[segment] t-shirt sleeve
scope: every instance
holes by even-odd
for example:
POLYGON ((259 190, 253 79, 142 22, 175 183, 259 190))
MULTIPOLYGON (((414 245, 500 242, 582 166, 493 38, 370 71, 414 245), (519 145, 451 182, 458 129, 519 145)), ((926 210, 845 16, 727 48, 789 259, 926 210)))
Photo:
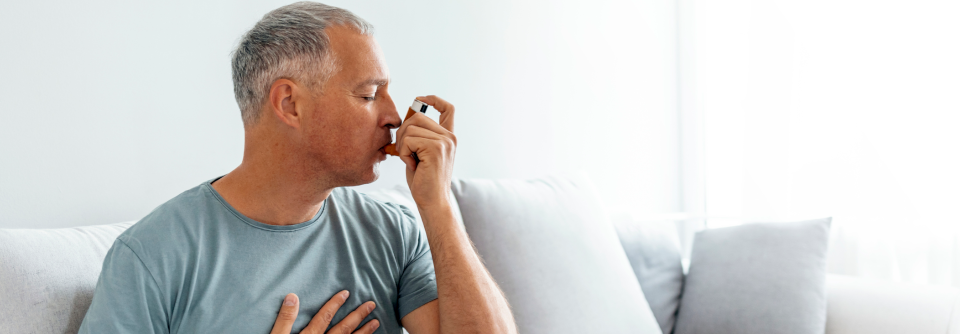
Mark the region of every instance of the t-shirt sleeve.
POLYGON ((403 236, 403 243, 405 259, 399 282, 398 307, 399 314, 401 319, 409 313, 429 302, 438 298, 434 266, 426 234, 422 227, 415 219, 411 211, 404 206, 400 206, 403 215, 401 224, 403 236))
POLYGON ((169 333, 166 313, 161 292, 157 282, 138 256, 122 241, 118 239, 107 253, 91 304, 80 326, 79 334, 104 333, 169 333))

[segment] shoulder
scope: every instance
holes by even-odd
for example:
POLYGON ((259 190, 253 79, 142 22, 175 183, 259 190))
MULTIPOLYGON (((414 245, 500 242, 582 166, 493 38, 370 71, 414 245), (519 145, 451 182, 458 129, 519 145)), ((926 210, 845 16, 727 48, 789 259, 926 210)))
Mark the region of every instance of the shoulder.
POLYGON ((356 223, 350 225, 363 231, 372 240, 377 240, 398 249, 404 249, 409 248, 411 244, 418 242, 423 232, 414 212, 415 208, 410 207, 379 198, 384 196, 370 196, 352 189, 338 188, 333 194, 341 216, 345 217, 356 223))
POLYGON ((333 193, 337 205, 343 207, 349 211, 353 211, 359 218, 376 219, 382 222, 399 226, 404 225, 415 224, 416 220, 414 213, 409 207, 391 202, 379 200, 353 189, 345 188, 336 188, 333 193))
POLYGON ((214 198, 207 193, 209 190, 205 188, 205 183, 183 192, 159 206, 118 236, 117 240, 123 243, 141 258, 148 257, 165 257, 164 252, 183 253, 182 247, 188 244, 190 240, 196 240, 196 235, 200 233, 203 224, 210 223, 208 210, 213 205, 219 205, 214 198))

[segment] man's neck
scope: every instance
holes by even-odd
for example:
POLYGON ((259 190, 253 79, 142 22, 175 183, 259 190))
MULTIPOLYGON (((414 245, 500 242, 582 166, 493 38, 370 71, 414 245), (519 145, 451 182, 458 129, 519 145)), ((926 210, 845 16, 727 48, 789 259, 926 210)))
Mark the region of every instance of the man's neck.
MULTIPOLYGON (((213 187, 231 206, 242 214, 258 222, 273 225, 291 225, 309 221, 319 212, 325 200, 332 191, 333 187, 323 186, 320 181, 306 173, 292 172, 298 168, 283 168, 284 159, 272 160, 280 163, 252 163, 246 159, 239 167, 213 183, 213 187)), ((258 161, 272 161, 268 159, 258 159, 258 161)))

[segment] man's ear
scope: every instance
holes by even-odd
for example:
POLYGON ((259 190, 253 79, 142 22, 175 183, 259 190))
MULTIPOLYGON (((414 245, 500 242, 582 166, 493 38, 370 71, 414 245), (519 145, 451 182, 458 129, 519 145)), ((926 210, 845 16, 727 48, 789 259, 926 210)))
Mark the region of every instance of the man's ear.
POLYGON ((272 116, 276 117, 282 122, 294 128, 299 128, 302 118, 296 104, 304 102, 297 99, 301 96, 299 93, 301 87, 291 80, 287 79, 277 79, 271 86, 268 97, 268 110, 272 116))

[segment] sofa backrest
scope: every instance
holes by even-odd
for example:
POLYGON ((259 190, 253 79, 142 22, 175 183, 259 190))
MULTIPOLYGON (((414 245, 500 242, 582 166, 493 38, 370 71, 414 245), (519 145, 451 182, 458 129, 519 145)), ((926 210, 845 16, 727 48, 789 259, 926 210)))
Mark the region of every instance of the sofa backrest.
POLYGON ((0 333, 76 333, 92 299, 104 257, 118 235, 134 223, 125 223, 57 229, 0 229, 0 316, 0 333))

